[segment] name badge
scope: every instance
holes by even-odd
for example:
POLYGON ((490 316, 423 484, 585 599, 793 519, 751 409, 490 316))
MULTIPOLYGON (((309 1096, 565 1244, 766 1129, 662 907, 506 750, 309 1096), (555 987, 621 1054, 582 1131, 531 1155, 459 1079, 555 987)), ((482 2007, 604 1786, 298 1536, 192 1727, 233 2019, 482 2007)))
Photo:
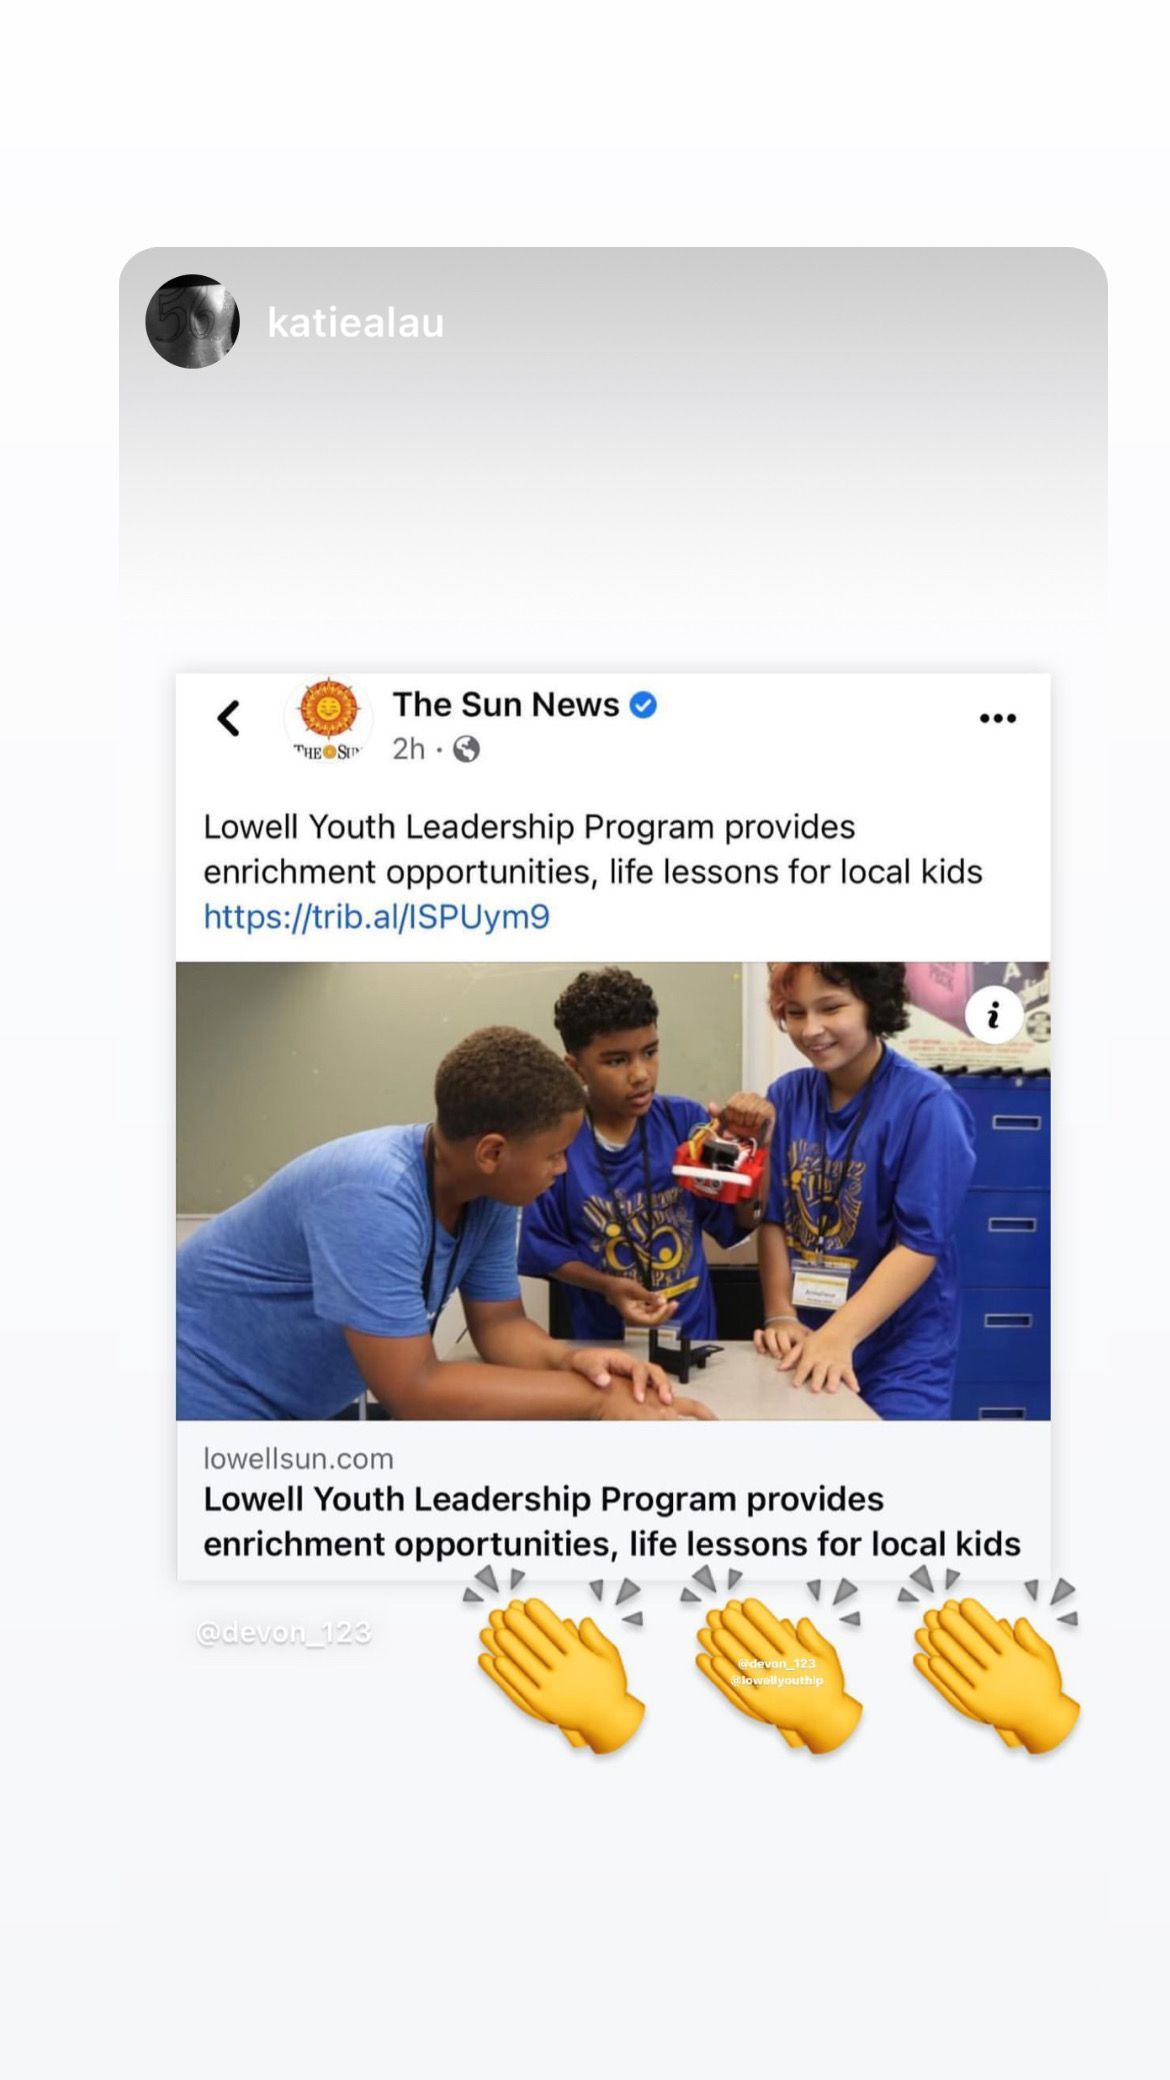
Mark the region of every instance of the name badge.
POLYGON ((793 1285, 793 1301, 796 1306, 829 1312, 835 1311, 844 1305, 849 1295, 850 1269, 830 1260, 822 1259, 799 1265, 796 1270, 793 1285))

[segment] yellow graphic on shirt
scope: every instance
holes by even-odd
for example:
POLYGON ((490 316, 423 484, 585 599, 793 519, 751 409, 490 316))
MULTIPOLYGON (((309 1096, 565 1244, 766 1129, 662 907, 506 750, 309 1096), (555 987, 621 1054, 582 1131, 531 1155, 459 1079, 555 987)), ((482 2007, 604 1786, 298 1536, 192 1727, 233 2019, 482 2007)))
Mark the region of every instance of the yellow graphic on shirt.
POLYGON ((856 1157, 850 1160, 847 1176, 842 1183, 843 1164, 840 1158, 826 1162, 821 1144, 797 1138, 789 1144, 787 1162, 787 1201, 783 1226, 788 1239, 800 1255, 814 1255, 820 1250, 836 1252, 847 1248, 854 1238, 861 1212, 866 1162, 856 1157), (824 1201, 829 1203, 828 1217, 821 1229, 824 1201))
POLYGON ((649 1269, 655 1294, 669 1298, 697 1288, 700 1276, 675 1279, 673 1275, 689 1264, 695 1243, 693 1222, 684 1192, 676 1186, 653 1195, 652 1222, 647 1222, 644 1193, 621 1197, 624 1222, 617 1217, 613 1200, 591 1194, 583 1203, 582 1216, 591 1232, 587 1243, 599 1266, 610 1275, 641 1281, 649 1269))

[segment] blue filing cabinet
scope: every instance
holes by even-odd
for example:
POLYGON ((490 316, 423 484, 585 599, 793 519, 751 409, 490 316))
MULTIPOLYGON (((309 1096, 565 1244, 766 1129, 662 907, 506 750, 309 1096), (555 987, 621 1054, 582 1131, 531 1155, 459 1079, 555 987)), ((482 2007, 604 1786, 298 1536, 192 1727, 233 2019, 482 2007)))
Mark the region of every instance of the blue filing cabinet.
POLYGON ((1049 1076, 982 1073, 954 1078, 954 1087, 971 1111, 975 1123, 976 1170, 959 1222, 958 1241, 962 1304, 959 1362, 953 1413, 954 1419, 1048 1419, 1050 1412, 1050 1084, 1049 1076))

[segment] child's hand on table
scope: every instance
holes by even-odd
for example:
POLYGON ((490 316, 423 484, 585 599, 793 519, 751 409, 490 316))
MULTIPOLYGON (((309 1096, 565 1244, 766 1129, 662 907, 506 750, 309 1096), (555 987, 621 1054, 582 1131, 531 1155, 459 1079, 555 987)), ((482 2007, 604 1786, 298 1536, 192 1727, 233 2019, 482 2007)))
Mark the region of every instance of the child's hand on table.
POLYGON ((779 1359, 784 1359, 799 1349, 804 1340, 812 1333, 797 1317, 767 1323, 753 1332, 754 1347, 759 1353, 779 1359))
POLYGON ((596 1417, 601 1420, 676 1420, 683 1419, 716 1420, 713 1412, 703 1402, 673 1393, 668 1404, 652 1397, 644 1401, 636 1399, 629 1382, 616 1378, 607 1390, 597 1396, 596 1417))
POLYGON ((646 1402, 648 1389, 663 1406, 669 1406, 674 1398, 670 1378, 662 1367, 638 1358, 625 1348, 620 1346, 612 1348, 575 1348, 567 1351, 562 1368, 576 1370, 600 1389, 609 1390, 621 1384, 639 1406, 646 1402))
POLYGON ((823 1391, 834 1393, 841 1385, 858 1394, 860 1388, 851 1364, 855 1339, 831 1319, 821 1327, 810 1332, 781 1360, 779 1370, 791 1372, 791 1384, 795 1387, 807 1386, 814 1394, 823 1391))

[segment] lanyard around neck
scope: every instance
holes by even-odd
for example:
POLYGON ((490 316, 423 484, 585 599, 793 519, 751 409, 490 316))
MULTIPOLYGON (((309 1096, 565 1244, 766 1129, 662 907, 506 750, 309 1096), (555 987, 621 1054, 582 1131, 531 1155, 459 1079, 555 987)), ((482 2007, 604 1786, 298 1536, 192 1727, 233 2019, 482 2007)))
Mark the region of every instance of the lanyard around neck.
POLYGON ((857 1141, 871 1103, 875 1081, 885 1059, 884 1043, 878 1059, 862 1087, 861 1103, 849 1133, 841 1161, 841 1167, 832 1196, 828 1196, 828 1126, 829 1112, 826 1099, 824 1106, 822 1141, 822 1165, 819 1179, 817 1249, 822 1248, 830 1221, 837 1212, 848 1178, 850 1164, 857 1141))
POLYGON ((601 1143, 591 1112, 588 1119, 595 1150, 614 1213, 630 1251, 640 1283, 649 1291, 654 1291, 653 1234, 653 1205, 650 1157, 645 1116, 638 1120, 638 1134, 641 1152, 644 1183, 647 1242, 645 1250, 640 1250, 634 1236, 628 1212, 609 1173, 611 1154, 601 1143))
POLYGON ((451 1293, 462 1231, 464 1214, 461 1208, 452 1243, 443 1292, 437 1309, 432 1312, 429 1300, 431 1281, 436 1253, 439 1227, 435 1186, 435 1151, 433 1127, 427 1127, 424 1144, 427 1193, 431 1222, 429 1246, 422 1279, 423 1305, 432 1329, 443 1312, 451 1293))

